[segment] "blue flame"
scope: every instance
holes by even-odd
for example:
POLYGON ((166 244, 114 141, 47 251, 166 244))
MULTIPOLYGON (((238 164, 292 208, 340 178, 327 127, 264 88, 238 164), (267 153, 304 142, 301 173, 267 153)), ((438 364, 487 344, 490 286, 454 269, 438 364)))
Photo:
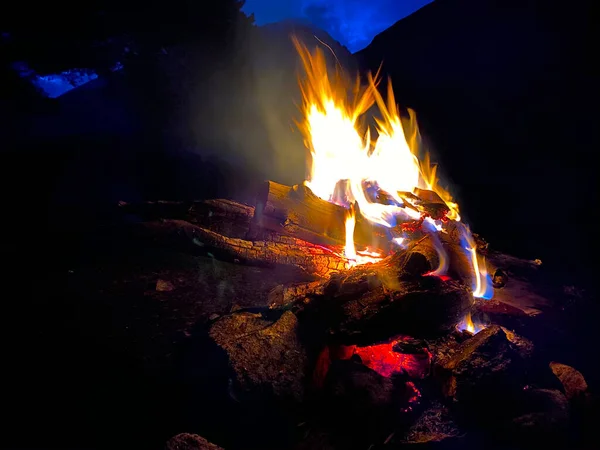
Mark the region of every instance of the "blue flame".
POLYGON ((476 298, 482 298, 486 300, 490 300, 493 298, 494 292, 491 275, 488 273, 486 273, 485 280, 485 292, 480 296, 476 298))
POLYGON ((491 277, 486 268, 485 259, 480 262, 476 252, 476 244, 468 226, 461 224, 461 235, 460 242, 461 246, 465 251, 469 259, 470 259, 472 268, 475 275, 475 279, 474 286, 472 286, 473 292, 473 297, 489 300, 493 297, 493 287, 491 277))

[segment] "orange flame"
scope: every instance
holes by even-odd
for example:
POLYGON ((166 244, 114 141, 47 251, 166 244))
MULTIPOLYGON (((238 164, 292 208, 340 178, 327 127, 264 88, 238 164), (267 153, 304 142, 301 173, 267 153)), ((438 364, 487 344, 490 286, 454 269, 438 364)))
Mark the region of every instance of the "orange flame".
POLYGON ((457 329, 461 331, 466 331, 474 335, 487 327, 483 324, 478 322, 473 322, 471 312, 468 312, 460 323, 457 325, 457 329))
MULTIPOLYGON (((433 191, 445 202, 449 210, 446 217, 451 220, 460 221, 458 205, 446 189, 440 186, 436 166, 432 164, 426 151, 420 161, 418 155, 421 151, 421 141, 415 112, 408 109, 408 125, 403 124, 400 113, 396 104, 391 81, 387 85, 387 102, 377 88, 380 82, 379 74, 369 75, 366 84, 361 84, 360 77, 351 78, 337 65, 333 71, 329 71, 324 53, 319 47, 312 52, 295 38, 291 38, 301 58, 304 74, 299 80, 302 97, 302 110, 304 118, 298 124, 310 153, 309 169, 305 183, 316 195, 325 200, 345 205, 357 204, 362 216, 373 223, 390 228, 394 226, 398 218, 402 221, 420 219, 418 208, 404 206, 413 200, 400 193, 413 192, 418 188, 433 191), (392 204, 384 204, 371 200, 364 190, 365 183, 373 185, 390 196, 392 204), (360 120, 372 106, 376 106, 380 116, 376 119, 376 139, 371 140, 371 130, 360 120)), ((354 246, 353 235, 356 220, 352 209, 346 220, 346 245, 345 254, 348 259, 360 264, 364 261, 354 246)), ((447 271, 448 259, 441 242, 436 247, 440 260, 440 267, 431 274, 442 276, 447 271)), ((432 236, 442 228, 431 220, 432 236)), ((475 273, 480 274, 479 264, 475 256, 473 263, 475 273)), ((395 237, 392 241, 401 246, 402 238, 395 237)), ((478 294, 482 287, 479 283, 475 290, 478 294)))
POLYGON ((438 184, 436 167, 431 165, 426 154, 422 164, 417 157, 420 140, 415 112, 409 110, 411 136, 406 137, 394 96, 391 81, 388 82, 387 104, 377 89, 379 82, 378 75, 368 77, 368 84, 362 87, 359 76, 354 82, 338 66, 332 78, 329 73, 323 51, 317 47, 312 53, 296 39, 292 38, 304 67, 305 77, 299 80, 303 101, 302 110, 306 119, 298 124, 311 155, 310 168, 306 183, 316 195, 330 201, 340 180, 348 180, 345 194, 350 202, 357 201, 363 216, 375 223, 390 227, 390 215, 403 213, 411 218, 418 218, 418 213, 410 209, 370 202, 363 193, 362 181, 372 181, 394 198, 399 204, 404 204, 397 192, 411 192, 416 188, 433 190, 446 202, 450 210, 448 218, 459 221, 458 208, 448 192, 438 184), (362 126, 360 119, 375 103, 382 117, 376 120, 378 137, 372 144, 370 128, 362 126))

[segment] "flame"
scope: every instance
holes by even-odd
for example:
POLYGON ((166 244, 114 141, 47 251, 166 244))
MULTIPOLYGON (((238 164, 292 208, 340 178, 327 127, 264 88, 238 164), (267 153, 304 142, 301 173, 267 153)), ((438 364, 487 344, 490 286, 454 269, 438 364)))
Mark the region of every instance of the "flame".
POLYGON ((298 122, 311 156, 306 184, 316 195, 325 200, 343 204, 357 203, 363 216, 371 222, 387 227, 393 227, 399 215, 403 220, 421 218, 417 210, 404 207, 407 201, 400 197, 400 192, 413 192, 415 188, 429 189, 435 192, 446 202, 450 212, 448 217, 453 220, 459 220, 458 208, 447 191, 439 185, 436 167, 431 165, 427 154, 421 163, 417 156, 420 139, 415 113, 409 110, 410 136, 406 135, 395 100, 391 82, 388 82, 387 103, 378 90, 379 76, 369 76, 367 85, 362 85, 359 76, 354 81, 337 66, 330 76, 323 51, 317 47, 312 53, 294 37, 293 41, 302 60, 305 76, 299 80, 303 100, 302 109, 306 120, 298 122), (382 204, 370 200, 364 192, 363 182, 370 182, 389 195, 391 199, 390 204, 382 204), (375 104, 381 116, 376 119, 377 139, 371 143, 371 131, 361 123, 360 119, 375 104))
POLYGON ((487 327, 483 324, 478 322, 473 322, 471 312, 468 312, 459 324, 457 324, 457 329, 461 331, 466 331, 474 335, 487 327))
MULTIPOLYGON (((302 97, 303 120, 297 123, 310 154, 309 168, 305 184, 320 198, 349 208, 346 223, 345 257, 355 265, 373 261, 382 256, 356 251, 353 236, 356 223, 354 204, 363 217, 374 224, 389 228, 411 220, 431 235, 439 257, 440 266, 429 274, 445 278, 450 259, 437 235, 448 220, 460 222, 458 205, 447 190, 440 185, 436 165, 431 162, 429 154, 423 151, 415 112, 408 109, 408 123, 403 123, 394 96, 391 80, 388 79, 386 101, 378 89, 380 81, 379 73, 367 76, 367 83, 361 83, 360 77, 351 78, 338 65, 329 72, 324 52, 318 47, 312 52, 297 39, 291 38, 301 58, 304 74, 299 80, 302 97), (432 191, 444 202, 448 210, 445 216, 436 221, 419 211, 414 195, 417 189, 432 191), (371 129, 360 120, 373 105, 380 115, 375 120, 375 139, 371 139, 371 129), (375 198, 381 193, 386 194, 384 203, 375 198), (419 153, 424 153, 420 160, 419 153)), ((470 231, 466 227, 464 237, 475 276, 474 296, 490 298, 484 261, 478 260, 470 231)), ((404 237, 390 236, 391 241, 401 247, 404 243, 404 237)))
POLYGON ((350 208, 347 215, 345 223, 345 235, 346 239, 344 252, 347 259, 352 260, 356 261, 357 256, 354 243, 354 232, 356 220, 355 218, 354 209, 350 208))
POLYGON ((444 277, 449 267, 449 258, 447 253, 443 246, 442 242, 437 235, 437 231, 441 231, 437 224, 428 217, 424 222, 425 228, 430 234, 433 243, 437 253, 439 261, 439 265, 437 269, 426 274, 429 276, 433 276, 444 277))
POLYGON ((471 262, 474 274, 473 297, 478 298, 491 299, 493 295, 493 287, 491 277, 488 272, 486 263, 484 258, 477 254, 475 241, 471 232, 468 226, 463 225, 461 230, 463 247, 467 252, 471 262))
POLYGON ((355 211, 353 206, 351 206, 347 213, 345 224, 345 233, 346 239, 344 251, 344 255, 349 261, 349 267, 353 267, 357 265, 372 262, 376 262, 382 259, 382 255, 380 253, 372 251, 368 248, 362 251, 357 251, 354 242, 354 232, 356 221, 355 211))

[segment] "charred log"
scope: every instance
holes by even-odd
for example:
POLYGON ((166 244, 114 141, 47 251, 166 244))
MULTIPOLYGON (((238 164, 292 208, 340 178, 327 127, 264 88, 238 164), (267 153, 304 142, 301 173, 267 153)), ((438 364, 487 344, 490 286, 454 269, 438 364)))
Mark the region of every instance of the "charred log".
POLYGON ((118 206, 121 212, 136 215, 145 220, 170 219, 183 220, 209 229, 213 231, 230 237, 243 238, 247 235, 254 212, 254 207, 224 199, 212 199, 210 200, 186 202, 162 201, 135 203, 119 202, 118 206))
POLYGON ((164 220, 155 222, 148 222, 140 225, 148 237, 168 245, 183 246, 193 251, 210 254, 220 259, 251 265, 268 266, 287 266, 294 267, 308 274, 324 277, 336 270, 341 270, 348 267, 348 261, 333 251, 326 248, 291 238, 282 238, 282 242, 250 241, 238 238, 227 237, 205 228, 180 220, 164 220))
MULTIPOLYGON (((345 231, 346 209, 317 197, 307 186, 297 185, 290 187, 269 180, 262 186, 257 195, 256 206, 253 225, 254 232, 264 229, 273 231, 279 234, 295 237, 305 241, 323 245, 345 245, 345 231)), ((381 228, 373 225, 357 214, 354 238, 356 244, 363 247, 371 246, 385 251, 389 245, 389 239, 381 228)))
POLYGON ((323 292, 323 283, 320 281, 313 281, 315 282, 297 283, 289 285, 278 285, 268 293, 268 304, 271 309, 283 307, 297 301, 310 301, 310 297, 316 295, 321 295, 323 292))
MULTIPOLYGON (((502 410, 499 406, 511 401, 521 393, 526 369, 525 362, 534 348, 530 342, 503 328, 494 325, 481 331, 455 348, 451 354, 438 360, 434 366, 434 375, 441 384, 443 395, 456 401, 464 412, 469 415, 502 410)), ((478 420, 473 415, 471 419, 478 420)))

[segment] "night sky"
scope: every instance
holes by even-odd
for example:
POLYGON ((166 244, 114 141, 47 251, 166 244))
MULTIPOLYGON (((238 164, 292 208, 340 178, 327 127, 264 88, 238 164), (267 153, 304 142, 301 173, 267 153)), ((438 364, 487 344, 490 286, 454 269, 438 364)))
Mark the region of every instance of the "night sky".
POLYGON ((247 0, 243 10, 247 13, 254 13, 257 25, 261 25, 288 19, 302 19, 310 21, 314 25, 325 30, 333 37, 354 52, 360 50, 369 44, 375 35, 392 25, 397 21, 432 1, 433 0, 247 0))

